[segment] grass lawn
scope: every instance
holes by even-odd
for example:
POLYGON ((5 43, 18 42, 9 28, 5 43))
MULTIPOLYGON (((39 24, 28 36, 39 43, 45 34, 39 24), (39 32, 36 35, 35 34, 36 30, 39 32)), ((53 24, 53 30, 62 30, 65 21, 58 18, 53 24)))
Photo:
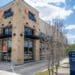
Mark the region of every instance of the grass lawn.
POLYGON ((49 75, 48 72, 49 71, 43 71, 45 72, 40 72, 35 75, 49 75))
MULTIPOLYGON (((36 73, 35 75, 49 75, 48 70, 45 71, 36 73)), ((61 69, 63 67, 58 67, 61 69)), ((55 67, 54 68, 55 70, 55 67)), ((50 75, 51 75, 51 74, 50 73, 50 75)), ((55 75, 55 74, 54 73, 54 75, 55 75)))
MULTIPOLYGON (((36 73, 36 75, 49 75, 49 73, 48 70, 36 73)), ((50 75, 53 73, 50 73, 50 75)), ((52 72, 50 71, 50 72, 52 72)), ((55 75, 55 74, 54 75, 55 75)))

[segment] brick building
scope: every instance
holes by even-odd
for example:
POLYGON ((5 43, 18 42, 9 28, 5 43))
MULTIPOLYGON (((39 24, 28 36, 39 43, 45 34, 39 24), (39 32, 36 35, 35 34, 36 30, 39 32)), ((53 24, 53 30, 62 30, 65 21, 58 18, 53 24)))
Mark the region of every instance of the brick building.
MULTIPOLYGON (((0 8, 0 57, 1 55, 0 60, 3 61, 11 61, 16 64, 21 64, 25 62, 23 61, 33 61, 31 60, 37 61, 41 59, 43 57, 40 57, 41 55, 44 56, 40 50, 41 47, 40 38, 41 35, 39 34, 43 33, 43 37, 44 35, 45 37, 46 33, 52 32, 51 31, 51 29, 49 29, 50 31, 47 31, 43 30, 42 32, 42 30, 45 24, 47 28, 52 28, 48 26, 50 25, 46 25, 48 24, 44 22, 39 19, 39 12, 35 9, 22 0, 15 0, 6 5, 0 8), (45 35, 44 34, 45 32, 45 35)), ((46 39, 46 38, 47 37, 43 38, 46 39)), ((50 34, 46 34, 48 35, 50 34)))

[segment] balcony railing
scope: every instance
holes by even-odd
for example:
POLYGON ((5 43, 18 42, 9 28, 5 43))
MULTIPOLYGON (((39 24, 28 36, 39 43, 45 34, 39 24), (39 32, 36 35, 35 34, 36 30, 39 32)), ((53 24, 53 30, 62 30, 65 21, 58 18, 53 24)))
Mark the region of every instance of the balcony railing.
POLYGON ((33 34, 25 34, 24 36, 27 38, 36 39, 40 39, 39 34, 35 34, 37 33, 33 34))
POLYGON ((0 38, 4 38, 11 37, 13 35, 11 34, 0 34, 0 38))
POLYGON ((25 28, 24 35, 26 38, 37 39, 41 38, 39 36, 39 32, 38 32, 34 30, 29 28, 25 28))

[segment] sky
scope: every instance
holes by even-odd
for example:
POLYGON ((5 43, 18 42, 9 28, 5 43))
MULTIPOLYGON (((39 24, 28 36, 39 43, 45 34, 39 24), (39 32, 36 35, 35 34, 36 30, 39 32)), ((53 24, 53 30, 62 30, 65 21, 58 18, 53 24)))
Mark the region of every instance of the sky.
MULTIPOLYGON (((44 21, 49 22, 47 21, 52 21, 52 19, 58 18, 58 17, 63 20, 64 25, 65 27, 64 26, 65 32, 63 33, 65 33, 68 39, 69 43, 74 43, 75 41, 75 0, 23 0, 25 1, 33 7, 39 11, 40 19, 41 17, 44 21)), ((8 3, 14 0, 0 0, 0 7, 3 6, 8 3)))

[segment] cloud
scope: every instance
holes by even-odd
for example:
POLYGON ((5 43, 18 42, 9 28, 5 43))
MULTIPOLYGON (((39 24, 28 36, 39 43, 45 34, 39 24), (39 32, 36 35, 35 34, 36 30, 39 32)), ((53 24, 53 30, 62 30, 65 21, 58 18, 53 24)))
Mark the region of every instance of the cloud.
POLYGON ((68 42, 72 44, 73 43, 75 43, 74 39, 75 41, 75 35, 69 34, 64 35, 67 37, 68 41, 68 42))
POLYGON ((35 0, 24 0, 34 7, 40 12, 40 16, 43 20, 47 21, 45 20, 51 20, 57 17, 60 17, 61 19, 65 19, 69 16, 70 16, 73 11, 72 10, 68 10, 64 8, 58 7, 54 5, 48 4, 49 3, 61 3, 61 2, 65 4, 66 3, 65 0, 37 0, 39 1, 35 0))
POLYGON ((72 44, 75 43, 75 35, 68 33, 64 35, 67 37, 68 43, 72 44))
POLYGON ((75 29, 75 25, 69 25, 64 29, 70 30, 75 29))
POLYGON ((66 10, 63 8, 58 7, 51 5, 48 6, 40 7, 39 6, 37 7, 40 12, 40 17, 45 20, 48 20, 53 19, 57 17, 60 17, 61 19, 65 19, 73 12, 70 10, 66 10))
POLYGON ((48 2, 53 3, 61 3, 59 2, 65 3, 65 0, 47 0, 48 2))
MULTIPOLYGON (((66 9, 67 4, 66 1, 67 0, 24 0, 26 1, 32 6, 38 10, 40 14, 40 17, 47 22, 48 21, 49 21, 55 18, 60 17, 60 18, 65 20, 67 17, 71 15, 74 11, 70 9, 66 9), (63 7, 59 7, 61 6, 62 3, 63 5, 63 7), (56 7, 56 5, 57 5, 57 6, 56 7)), ((74 38, 75 40, 75 35, 69 34, 67 32, 66 36, 71 44, 72 42, 73 44, 74 38)), ((69 25, 69 26, 64 29, 75 29, 75 26, 73 25, 69 25)), ((75 10, 75 7, 74 8, 75 10)))
MULTIPOLYGON (((65 3, 65 0, 37 0, 39 1, 35 0, 29 0, 33 2, 38 2, 49 3, 65 3)), ((24 0, 26 1, 28 0, 24 0)))
POLYGON ((75 11, 75 6, 73 8, 75 11))
POLYGON ((75 35, 70 34, 66 34, 66 37, 69 39, 75 39, 75 35))

